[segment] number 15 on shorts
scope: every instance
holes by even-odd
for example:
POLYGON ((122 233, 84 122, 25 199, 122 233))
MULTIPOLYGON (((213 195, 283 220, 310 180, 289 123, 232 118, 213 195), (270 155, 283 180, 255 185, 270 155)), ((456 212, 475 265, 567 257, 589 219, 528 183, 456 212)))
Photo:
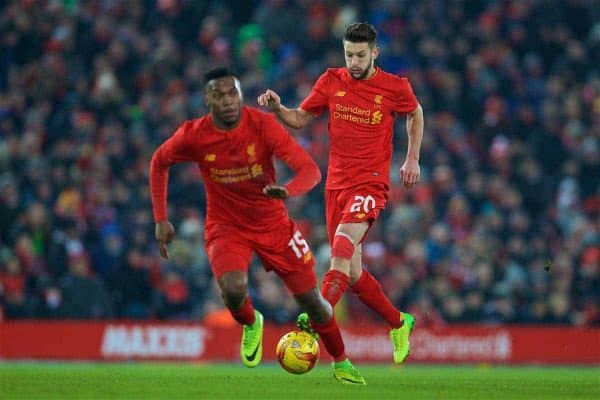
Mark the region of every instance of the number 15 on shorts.
POLYGON ((297 258, 303 258, 304 263, 305 262, 309 261, 312 257, 308 244, 304 238, 302 237, 302 233, 298 230, 296 230, 293 235, 293 236, 288 243, 288 246, 292 249, 295 254, 297 258))

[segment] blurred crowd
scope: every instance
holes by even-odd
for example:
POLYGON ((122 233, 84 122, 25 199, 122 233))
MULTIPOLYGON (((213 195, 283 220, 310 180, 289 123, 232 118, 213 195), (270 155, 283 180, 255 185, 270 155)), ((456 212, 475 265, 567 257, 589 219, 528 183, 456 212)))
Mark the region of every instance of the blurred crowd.
MULTIPOLYGON (((423 326, 462 322, 600 325, 600 28, 600 8, 591 0, 340 1, 291 0, 235 1, 149 0, 8 0, 0 4, 0 312, 3 318, 81 318, 186 319, 228 322, 203 249, 204 191, 194 164, 172 167, 169 190, 169 215, 177 230, 169 261, 159 259, 148 191, 148 170, 151 154, 184 120, 204 115, 202 75, 210 68, 227 64, 240 73, 246 104, 255 105, 256 96, 268 87, 281 94, 285 105, 297 106, 326 67, 343 65, 341 34, 348 23, 367 20, 378 29, 382 54, 376 62, 386 70, 409 77, 425 112, 425 133, 421 154, 422 183, 407 192, 397 177, 407 148, 404 118, 397 121, 390 201, 363 246, 365 266, 377 277, 397 307, 414 312, 423 326)), ((315 252, 319 278, 327 271, 329 259, 321 184, 305 196, 288 200, 288 206, 315 252)), ((251 292, 255 305, 270 320, 281 324, 295 319, 298 309, 277 278, 254 262, 251 268, 251 292)), ((293 134, 327 172, 327 118, 293 134)), ((336 312, 345 323, 378 320, 348 293, 336 312)), ((281 167, 282 182, 290 172, 281 167)))

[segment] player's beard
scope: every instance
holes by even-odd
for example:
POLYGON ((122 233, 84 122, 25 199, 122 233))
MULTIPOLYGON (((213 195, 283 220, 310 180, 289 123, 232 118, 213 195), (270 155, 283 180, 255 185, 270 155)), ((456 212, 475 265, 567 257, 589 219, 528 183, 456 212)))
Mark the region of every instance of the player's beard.
POLYGON ((353 79, 360 80, 366 79, 370 71, 373 66, 373 61, 372 56, 369 61, 369 67, 368 67, 357 76, 353 75, 353 73, 349 67, 348 70, 350 74, 350 75, 353 79))
POLYGON ((222 112, 219 119, 221 123, 225 126, 230 127, 232 127, 238 124, 240 119, 241 112, 242 111, 238 109, 238 110, 234 112, 226 113, 222 112))

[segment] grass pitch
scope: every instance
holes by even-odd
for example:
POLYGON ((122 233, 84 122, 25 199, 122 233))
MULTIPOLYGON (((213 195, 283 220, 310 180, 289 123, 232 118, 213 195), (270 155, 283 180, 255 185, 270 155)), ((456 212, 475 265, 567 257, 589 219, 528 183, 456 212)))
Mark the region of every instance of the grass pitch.
POLYGON ((338 383, 332 376, 330 368, 323 363, 306 375, 296 376, 287 373, 276 365, 266 364, 250 370, 238 364, 110 363, 28 363, 0 363, 0 399, 250 399, 407 399, 411 400, 426 399, 600 399, 600 368, 452 366, 433 366, 409 365, 401 367, 375 365, 356 365, 368 381, 368 386, 351 386, 338 383))

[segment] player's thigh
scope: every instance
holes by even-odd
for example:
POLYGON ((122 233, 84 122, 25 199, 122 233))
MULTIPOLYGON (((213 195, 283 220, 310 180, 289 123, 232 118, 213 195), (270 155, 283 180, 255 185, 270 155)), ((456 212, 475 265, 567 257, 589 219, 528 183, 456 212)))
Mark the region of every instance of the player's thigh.
POLYGON ((352 240, 352 244, 359 244, 362 239, 368 230, 370 226, 369 222, 364 221, 357 223, 340 223, 337 227, 336 231, 336 235, 342 235, 352 240))
POLYGON ((295 295, 304 293, 310 289, 316 287, 316 275, 314 269, 314 257, 307 242, 300 231, 293 223, 283 231, 273 232, 271 243, 266 243, 256 248, 256 253, 266 270, 273 270, 284 282, 287 288, 295 295))
POLYGON ((252 252, 252 246, 243 238, 234 234, 227 234, 207 241, 206 246, 206 250, 210 266, 214 276, 220 283, 223 276, 228 273, 234 271, 239 271, 244 272, 247 276, 248 267, 251 260, 252 252))
POLYGON ((327 189, 325 192, 325 204, 326 222, 329 242, 332 243, 337 227, 341 221, 343 208, 343 202, 340 201, 340 196, 344 193, 340 190, 331 190, 327 189))
POLYGON ((360 185, 352 188, 344 189, 343 195, 339 197, 341 213, 336 231, 341 230, 350 235, 356 243, 362 242, 366 236, 368 231, 386 205, 388 197, 388 191, 387 186, 382 183, 374 183, 370 184, 360 185))

